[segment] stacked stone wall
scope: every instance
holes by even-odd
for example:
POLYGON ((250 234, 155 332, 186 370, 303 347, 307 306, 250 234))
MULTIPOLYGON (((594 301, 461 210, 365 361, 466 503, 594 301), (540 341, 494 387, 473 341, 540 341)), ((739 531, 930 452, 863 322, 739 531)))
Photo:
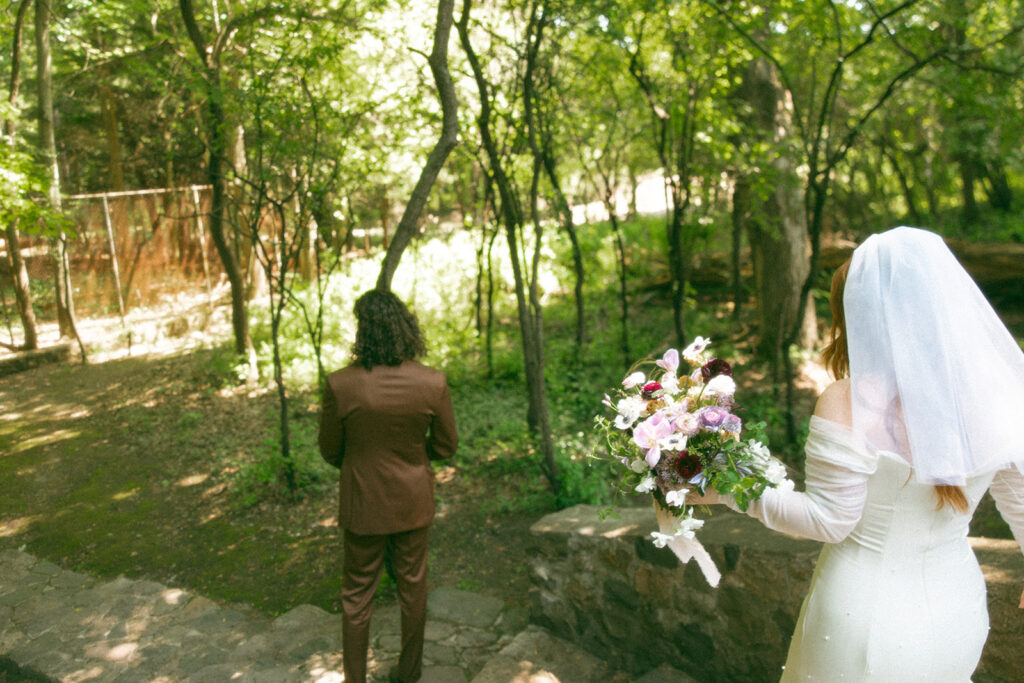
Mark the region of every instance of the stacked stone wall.
MULTIPOLYGON (((545 517, 533 526, 531 621, 628 671, 641 673, 666 663, 704 682, 777 681, 781 674, 789 641, 821 544, 769 532, 753 519, 717 508, 699 536, 723 574, 719 587, 711 588, 694 562, 682 565, 669 550, 654 548, 648 534, 656 528, 652 508, 620 509, 618 518, 600 519, 600 507, 578 506, 545 517)), ((1024 675, 1024 612, 1017 607, 1024 582, 1024 560, 1015 542, 971 539, 988 580, 991 632, 975 683, 1018 680, 1024 675)))

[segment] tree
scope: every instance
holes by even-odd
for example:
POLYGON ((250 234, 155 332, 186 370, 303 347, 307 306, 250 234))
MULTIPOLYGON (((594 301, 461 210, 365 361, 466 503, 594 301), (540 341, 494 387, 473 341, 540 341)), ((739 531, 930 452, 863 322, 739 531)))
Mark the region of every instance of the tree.
POLYGON ((442 131, 438 141, 428 157, 385 256, 377 282, 377 289, 389 290, 392 278, 405 248, 411 240, 417 229, 419 219, 430 191, 448 155, 457 143, 458 131, 457 101, 454 87, 448 68, 448 45, 453 19, 453 0, 439 0, 433 45, 428 61, 435 81, 442 110, 442 131))
POLYGON ((242 26, 272 15, 276 10, 276 6, 264 6, 240 15, 216 29, 212 42, 207 41, 197 21, 192 0, 180 0, 179 4, 183 22, 199 63, 205 94, 205 116, 203 120, 208 149, 207 168, 207 179, 212 188, 212 200, 209 221, 209 230, 231 287, 232 319, 236 354, 247 359, 251 378, 256 376, 256 356, 249 331, 249 317, 245 278, 226 234, 227 218, 226 214, 228 190, 229 118, 225 106, 226 93, 223 86, 222 55, 237 30, 242 26))
POLYGON ((937 44, 919 27, 920 18, 910 12, 920 0, 904 0, 881 10, 873 5, 855 7, 828 2, 823 7, 815 3, 757 6, 758 12, 741 11, 712 0, 701 0, 718 14, 755 53, 763 57, 774 67, 783 86, 793 98, 794 122, 801 153, 800 165, 805 166, 803 198, 809 244, 808 267, 798 293, 796 315, 780 338, 780 349, 772 355, 784 364, 780 375, 786 380, 787 430, 790 441, 797 439, 792 407, 794 371, 790 351, 801 337, 807 305, 818 276, 822 228, 835 172, 864 132, 865 126, 909 79, 948 52, 948 46, 937 44), (849 75, 854 66, 867 63, 871 55, 882 68, 875 71, 862 70, 855 99, 848 92, 849 75), (908 42, 898 46, 891 40, 880 40, 880 35, 917 35, 911 50, 908 42), (819 79, 824 72, 823 87, 819 79))
MULTIPOLYGON (((59 169, 55 141, 52 76, 52 62, 50 48, 50 23, 52 15, 51 0, 35 0, 35 30, 38 102, 39 106, 38 121, 38 145, 40 156, 50 173, 48 198, 51 209, 59 214, 62 210, 59 169)), ((50 242, 50 248, 54 271, 58 322, 61 336, 74 336, 78 343, 83 362, 87 359, 85 348, 77 329, 70 277, 70 266, 67 249, 67 237, 62 229, 50 242)))
MULTIPOLYGON (((20 248, 21 235, 18 226, 20 215, 5 216, 2 222, 5 227, 6 242, 18 310, 23 330, 23 349, 33 350, 38 348, 38 335, 28 272, 20 248)), ((4 116, 3 133, 7 142, 5 153, 5 167, 13 166, 16 152, 15 127, 16 114, 14 108, 18 100, 20 81, 21 48, 23 28, 31 0, 20 0, 13 26, 13 33, 11 51, 11 72, 9 82, 7 108, 4 116)), ((27 188, 9 188, 3 193, 10 205, 14 197, 23 197, 27 188)), ((22 173, 17 175, 28 180, 27 173, 22 173)), ((12 177, 6 173, 4 177, 12 177)))
MULTIPOLYGON (((560 487, 549 418, 544 374, 543 311, 540 300, 537 275, 541 250, 542 227, 535 210, 533 227, 534 246, 528 271, 520 258, 520 253, 525 253, 525 212, 508 168, 513 163, 507 150, 503 152, 494 136, 492 90, 469 33, 471 0, 463 0, 461 16, 456 25, 460 41, 472 71, 479 95, 478 129, 489 167, 488 171, 497 189, 499 212, 505 232, 513 274, 528 394, 527 422, 531 433, 536 440, 542 457, 542 468, 557 496, 560 487)), ((535 166, 530 182, 535 191, 539 169, 535 166)))

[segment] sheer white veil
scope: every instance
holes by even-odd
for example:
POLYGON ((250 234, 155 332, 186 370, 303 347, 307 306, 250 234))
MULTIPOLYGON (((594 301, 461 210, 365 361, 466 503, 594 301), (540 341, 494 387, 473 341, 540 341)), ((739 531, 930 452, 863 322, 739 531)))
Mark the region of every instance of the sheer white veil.
POLYGON ((1024 472, 1024 354, 979 289, 939 236, 920 229, 901 227, 868 237, 854 252, 845 287, 844 304, 850 364, 853 428, 871 450, 897 453, 912 465, 918 482, 961 486, 972 475, 999 469, 1013 463, 1024 472))

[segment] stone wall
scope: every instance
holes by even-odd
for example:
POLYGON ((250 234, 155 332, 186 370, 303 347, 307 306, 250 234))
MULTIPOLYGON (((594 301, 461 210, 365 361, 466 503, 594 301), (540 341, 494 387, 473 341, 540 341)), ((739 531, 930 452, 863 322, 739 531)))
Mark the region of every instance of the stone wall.
MULTIPOLYGON (((654 548, 648 537, 656 526, 652 508, 619 509, 619 517, 600 520, 598 507, 580 505, 545 517, 533 525, 531 620, 624 669, 639 673, 666 663, 702 681, 778 681, 802 599, 808 587, 820 544, 771 532, 752 519, 717 507, 699 536, 723 574, 719 587, 711 588, 694 562, 682 566, 669 550, 654 548)), ((1024 613, 1018 606, 1024 581, 1024 559, 1014 541, 971 539, 988 582, 991 631, 975 683, 1020 680, 1024 670, 1024 613)))

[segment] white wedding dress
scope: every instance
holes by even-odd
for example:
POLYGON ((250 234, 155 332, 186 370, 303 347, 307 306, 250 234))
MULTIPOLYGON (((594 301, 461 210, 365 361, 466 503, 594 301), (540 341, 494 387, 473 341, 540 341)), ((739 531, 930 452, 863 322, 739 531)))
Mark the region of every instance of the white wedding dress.
POLYGON ((747 511, 775 530, 826 542, 816 566, 809 592, 802 606, 781 680, 786 681, 969 681, 980 658, 988 630, 985 581, 966 537, 971 515, 986 491, 990 489, 1003 517, 1009 523, 1018 542, 1024 543, 1024 477, 1015 467, 970 478, 964 489, 971 510, 961 514, 946 506, 938 510, 934 486, 918 483, 905 459, 887 452, 871 454, 858 445, 848 427, 814 416, 807 444, 806 492, 771 489, 747 511))

